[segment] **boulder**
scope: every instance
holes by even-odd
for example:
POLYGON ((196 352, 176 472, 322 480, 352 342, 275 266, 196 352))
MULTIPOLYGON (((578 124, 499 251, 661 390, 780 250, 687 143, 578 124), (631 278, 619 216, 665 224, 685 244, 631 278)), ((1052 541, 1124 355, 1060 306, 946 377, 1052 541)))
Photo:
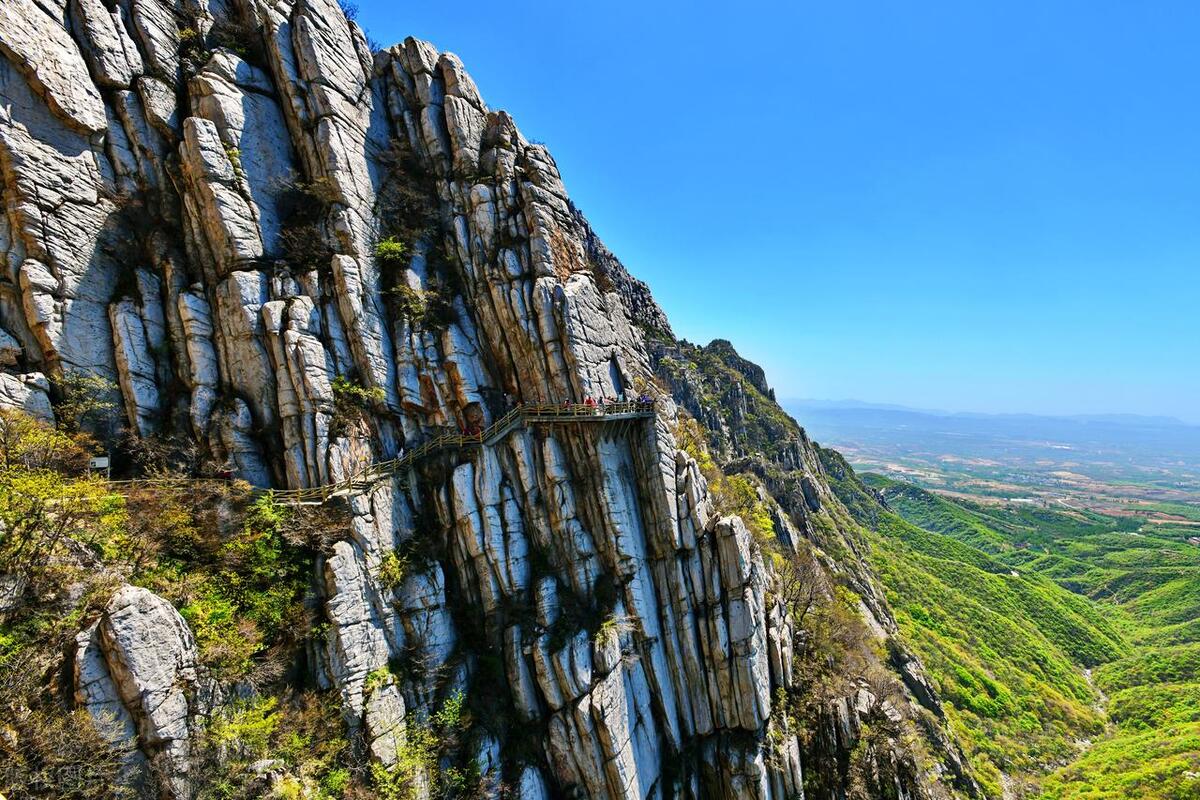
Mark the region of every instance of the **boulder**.
POLYGON ((190 798, 193 747, 200 723, 213 704, 216 691, 199 666, 195 641, 184 619, 169 603, 143 587, 125 586, 110 599, 94 632, 88 635, 77 671, 77 691, 87 699, 89 711, 113 713, 115 720, 105 733, 128 751, 129 723, 136 725, 138 746, 164 778, 165 788, 173 798, 190 798), (96 657, 96 646, 102 654, 102 660, 96 657), (125 714, 116 709, 118 700, 125 714))

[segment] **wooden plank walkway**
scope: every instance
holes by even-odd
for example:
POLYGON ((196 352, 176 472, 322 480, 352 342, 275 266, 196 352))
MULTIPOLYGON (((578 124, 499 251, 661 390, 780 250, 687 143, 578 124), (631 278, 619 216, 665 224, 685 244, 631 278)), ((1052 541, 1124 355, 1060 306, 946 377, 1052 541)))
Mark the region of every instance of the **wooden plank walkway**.
MULTIPOLYGON (((291 505, 321 505, 334 499, 370 489, 375 483, 398 474, 402 475, 418 461, 440 452, 494 445, 517 428, 535 424, 602 424, 655 417, 654 401, 634 401, 619 403, 596 404, 578 403, 548 404, 520 404, 485 429, 475 433, 445 433, 427 440, 394 459, 374 463, 342 481, 315 487, 296 489, 254 489, 255 494, 271 494, 280 503, 291 505)), ((109 482, 120 493, 122 487, 146 487, 185 488, 208 484, 229 485, 229 480, 216 478, 208 479, 165 478, 109 482)))

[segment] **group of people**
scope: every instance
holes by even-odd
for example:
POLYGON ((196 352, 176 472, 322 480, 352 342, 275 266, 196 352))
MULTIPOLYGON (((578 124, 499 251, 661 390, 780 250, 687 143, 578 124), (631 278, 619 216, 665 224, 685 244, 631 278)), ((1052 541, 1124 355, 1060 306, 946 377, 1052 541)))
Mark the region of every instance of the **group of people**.
MULTIPOLYGON (((614 399, 601 397, 598 401, 590 396, 585 397, 584 405, 595 408, 602 408, 614 404, 636 403, 640 405, 652 404, 653 400, 649 395, 643 393, 635 399, 626 395, 625 393, 621 393, 614 399)), ((571 405, 565 401, 564 406, 571 405)))

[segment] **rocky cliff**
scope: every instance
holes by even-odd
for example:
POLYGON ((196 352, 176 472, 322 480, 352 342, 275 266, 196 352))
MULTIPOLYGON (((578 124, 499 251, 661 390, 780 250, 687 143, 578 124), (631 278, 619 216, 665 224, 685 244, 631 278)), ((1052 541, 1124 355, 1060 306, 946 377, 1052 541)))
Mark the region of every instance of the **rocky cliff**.
MULTIPOLYGON (((322 622, 307 652, 310 682, 338 696, 344 719, 377 764, 398 761, 410 723, 427 718, 458 691, 497 710, 476 723, 454 757, 476 765, 485 794, 527 797, 800 797, 810 772, 810 795, 840 798, 861 790, 847 767, 871 713, 897 728, 868 769, 877 796, 928 797, 972 791, 936 721, 936 697, 903 655, 893 665, 933 712, 901 698, 882 706, 868 685, 826 705, 815 720, 791 717, 783 698, 798 690, 793 662, 804 638, 776 587, 774 564, 740 518, 718 514, 701 467, 677 442, 678 401, 711 432, 711 448, 732 471, 757 473, 784 559, 806 540, 819 548, 829 571, 847 576, 880 643, 895 633, 885 603, 856 557, 853 530, 803 432, 776 408, 761 419, 747 412, 746 395, 773 407, 762 371, 718 345, 714 356, 738 375, 712 403, 701 376, 663 366, 688 360, 646 287, 628 275, 570 202, 550 153, 524 138, 508 114, 488 108, 457 57, 414 39, 376 53, 333 0, 5 0, 0 7, 0 365, 0 403, 52 420, 74 375, 98 376, 118 388, 121 420, 99 434, 195 445, 194 469, 231 472, 261 488, 329 485, 447 430, 485 426, 516 402, 554 403, 653 391, 658 414, 624 425, 520 425, 495 443, 438 456, 341 499, 343 533, 319 554, 315 583, 322 622), (404 570, 384 569, 417 546, 426 555, 404 570), (770 453, 758 453, 752 440, 775 435, 770 453)), ((123 757, 130 781, 179 799, 196 792, 193 752, 214 707, 253 688, 223 686, 199 663, 191 631, 173 607, 145 589, 127 586, 79 636, 73 662, 76 701, 123 757)))

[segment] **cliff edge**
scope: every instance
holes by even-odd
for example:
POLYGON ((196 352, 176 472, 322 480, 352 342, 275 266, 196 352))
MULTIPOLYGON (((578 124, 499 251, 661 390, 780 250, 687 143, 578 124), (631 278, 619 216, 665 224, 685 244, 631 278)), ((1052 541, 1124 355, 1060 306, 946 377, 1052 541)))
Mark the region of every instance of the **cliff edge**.
MULTIPOLYGON (((232 475, 264 490, 334 484, 448 431, 482 430, 515 406, 651 394, 656 414, 619 423, 518 425, 498 440, 438 455, 339 498, 340 531, 316 553, 312 584, 315 625, 299 679, 333 695, 352 736, 371 762, 396 769, 414 724, 463 699, 477 714, 442 762, 473 764, 484 797, 804 797, 936 797, 973 794, 972 783, 938 718, 936 694, 898 645, 886 603, 857 557, 854 531, 807 436, 775 406, 762 371, 719 343, 704 349, 709 377, 642 284, 604 247, 569 198, 547 148, 526 139, 508 114, 488 107, 457 57, 416 39, 376 52, 333 0, 6 0, 0 7, 0 404, 52 422, 80 375, 111 385, 119 414, 90 423, 102 439, 160 443, 176 468, 194 476, 232 475), (868 631, 860 656, 904 681, 892 696, 865 682, 799 719, 787 697, 805 693, 795 664, 809 640, 780 586, 780 567, 803 550, 816 552, 824 603, 836 584, 854 588, 868 631), (703 461, 711 452, 727 474, 746 473, 772 521, 769 542, 720 506, 703 461), (681 441, 691 416, 708 432, 698 449, 681 441), (765 454, 753 443, 775 437, 765 454)), ((73 671, 76 699, 122 756, 129 782, 174 799, 202 792, 194 756, 215 709, 265 690, 210 675, 184 618, 147 589, 124 586, 79 636, 73 671)), ((114 449, 114 469, 136 474, 128 443, 114 449)), ((409 788, 419 796, 443 791, 429 777, 409 788)))

